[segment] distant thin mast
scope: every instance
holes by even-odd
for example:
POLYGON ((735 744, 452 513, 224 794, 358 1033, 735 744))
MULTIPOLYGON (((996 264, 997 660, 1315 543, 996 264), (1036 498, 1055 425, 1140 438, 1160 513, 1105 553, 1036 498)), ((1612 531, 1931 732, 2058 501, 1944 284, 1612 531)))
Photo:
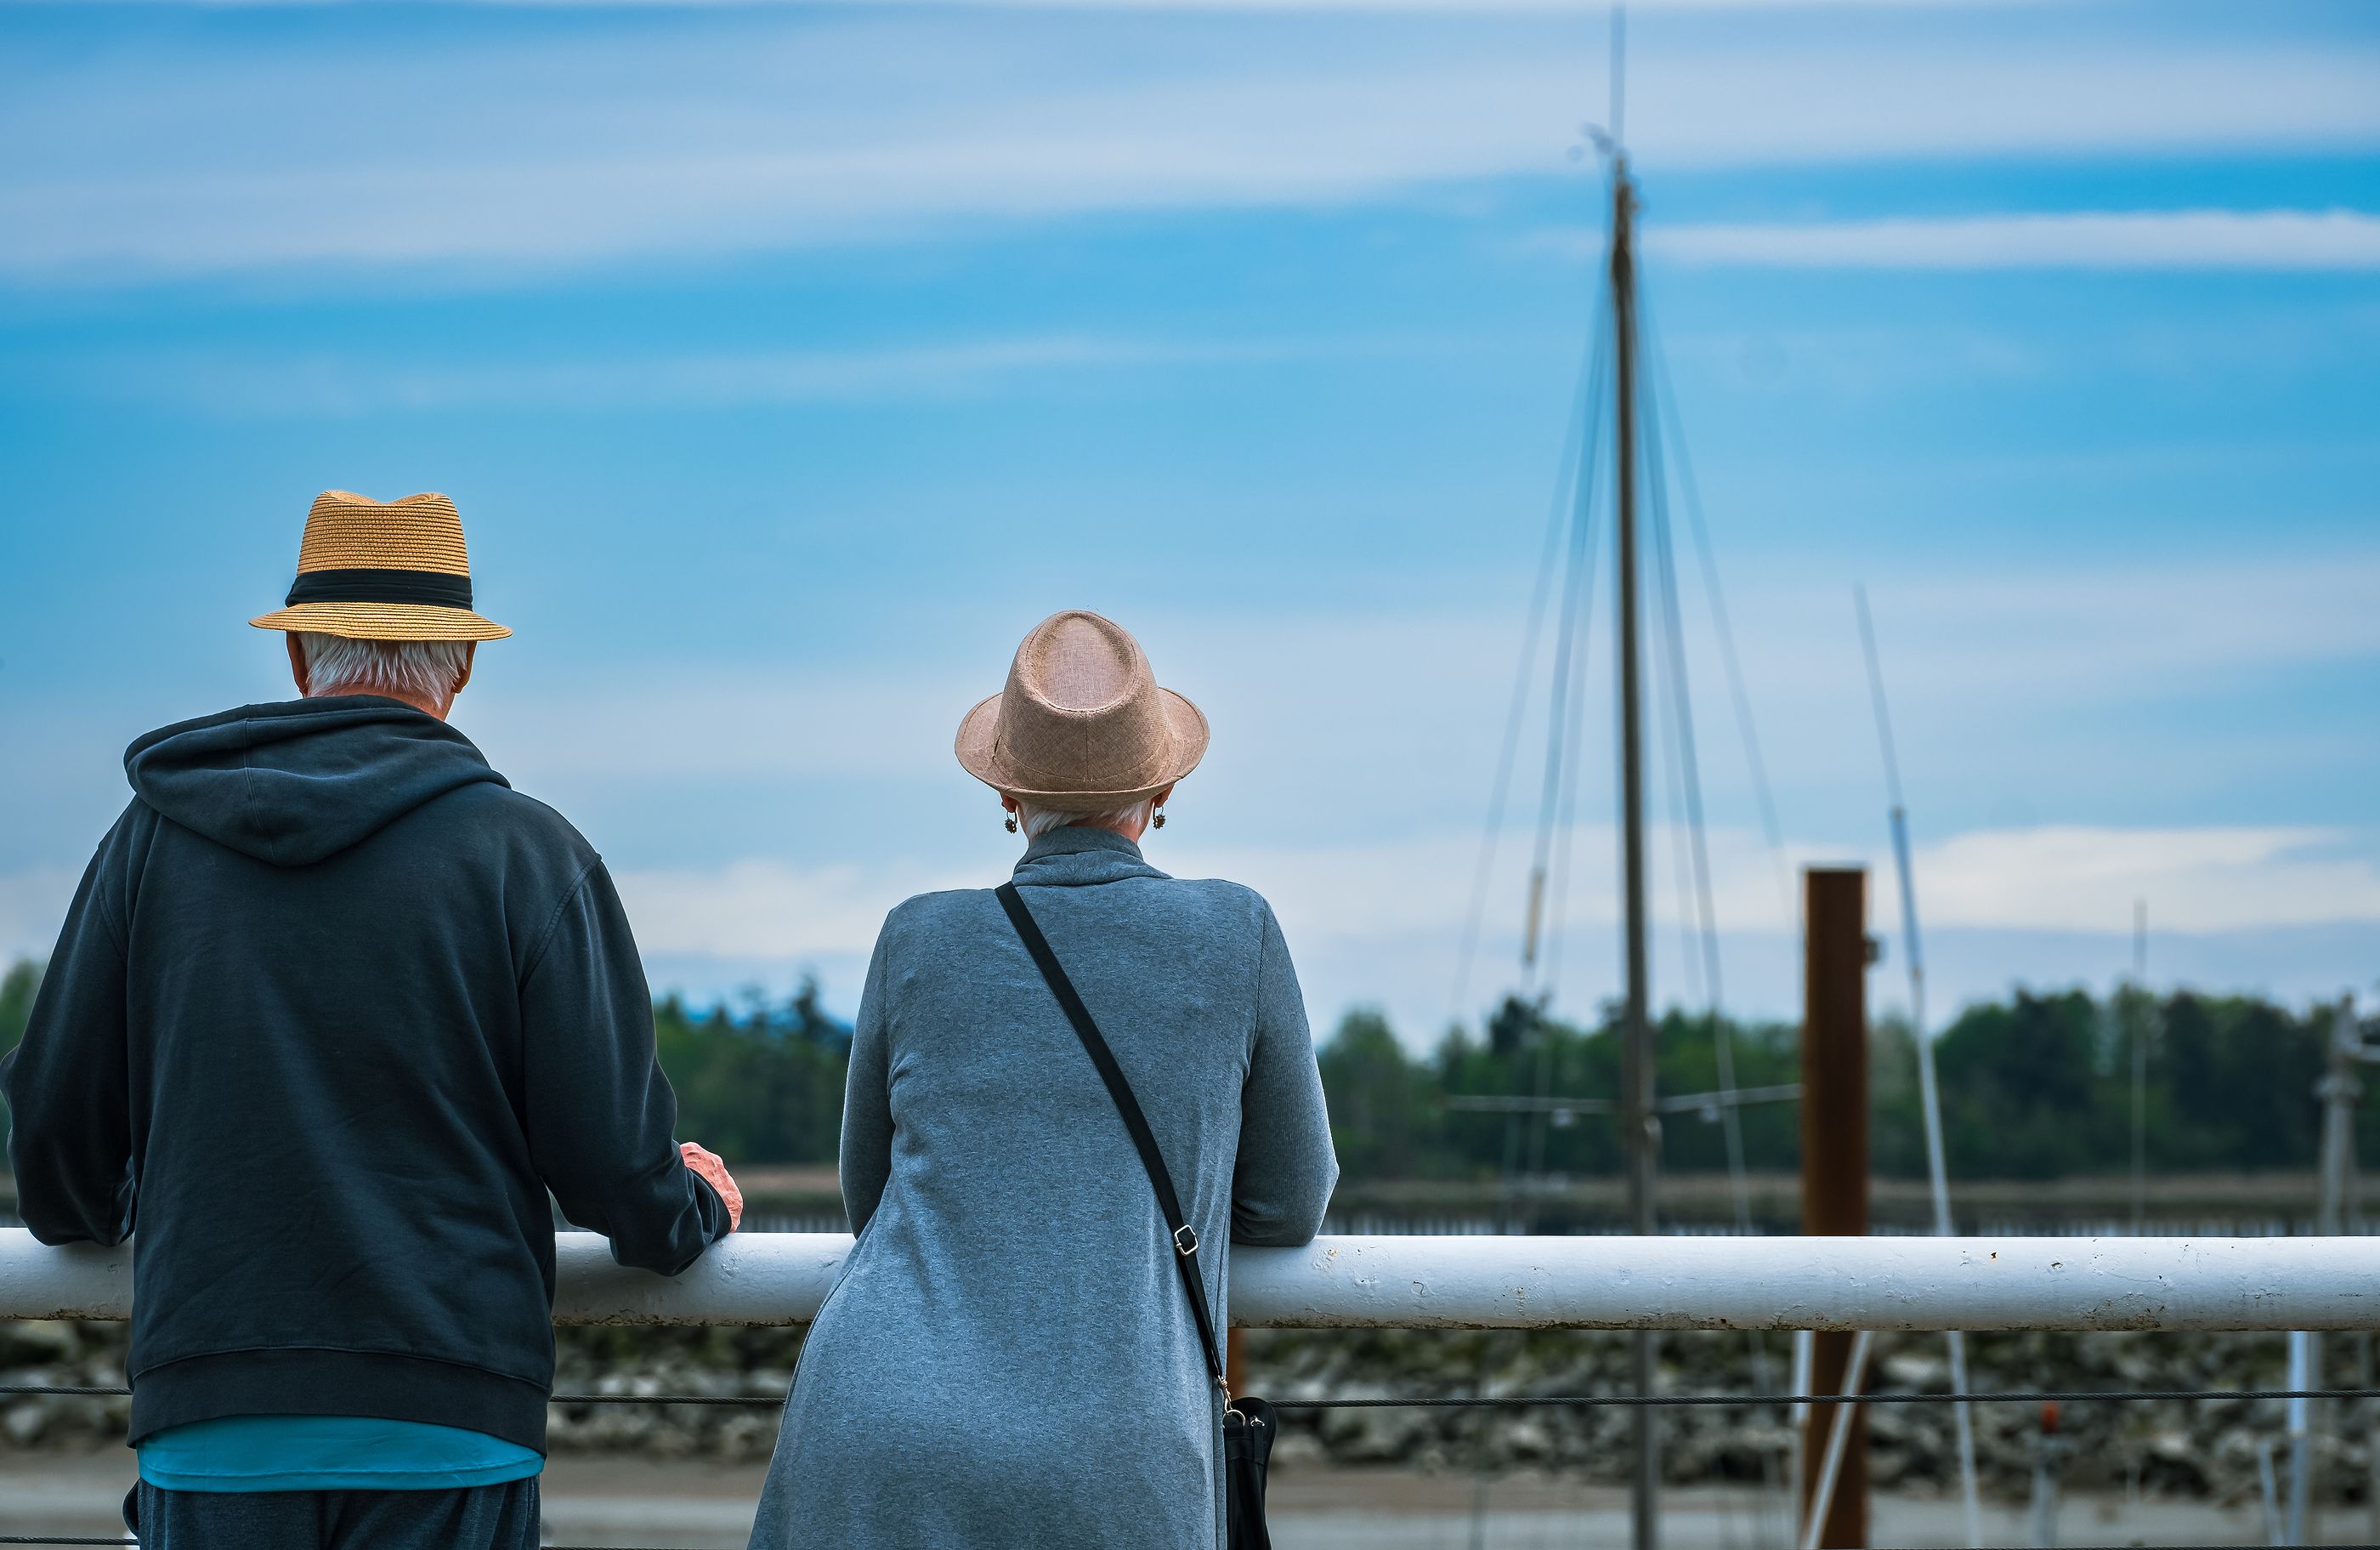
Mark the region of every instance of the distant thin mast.
MULTIPOLYGON (((1911 1005, 1911 1032, 1916 1054, 1935 1233, 1946 1237, 1955 1233, 1949 1194, 1937 1063, 1927 1018, 1923 961, 1907 816, 1880 664, 1864 586, 1853 588, 1889 802, 1889 825, 1895 858, 1911 1005)), ((1983 1545, 1979 1484, 1972 1416, 1962 1401, 1953 1406, 1968 1544, 1983 1545)), ((1954 1330, 1947 1334, 1952 1391, 1962 1396, 1970 1390, 1963 1332, 1954 1330)))

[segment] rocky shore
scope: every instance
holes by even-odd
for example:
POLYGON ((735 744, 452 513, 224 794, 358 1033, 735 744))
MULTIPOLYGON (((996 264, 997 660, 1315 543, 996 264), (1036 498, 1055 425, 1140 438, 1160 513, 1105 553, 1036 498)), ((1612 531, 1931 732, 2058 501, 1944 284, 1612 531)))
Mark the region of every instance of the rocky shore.
MULTIPOLYGON (((1440 1471, 1547 1469, 1601 1483, 1623 1480, 1629 1456, 1627 1412, 1617 1407, 1545 1406, 1488 1410, 1293 1409, 1300 1399, 1482 1395, 1514 1397, 1624 1393, 1628 1370, 1626 1336, 1566 1332, 1257 1331, 1246 1339, 1251 1388, 1283 1405, 1281 1460, 1440 1471)), ((2046 1441, 2039 1406, 2004 1403, 1974 1407, 1980 1458, 1992 1494, 2021 1497, 2046 1446, 2069 1488, 2237 1502, 2255 1494, 2261 1449, 2286 1458, 2285 1407, 2276 1400, 2221 1399, 2069 1403, 2046 1441)), ((1976 1389, 2143 1390, 2278 1387, 2284 1377, 2283 1339, 2270 1335, 1982 1335, 1970 1338, 1976 1389)), ((559 1332, 560 1392, 772 1399, 782 1397, 799 1351, 799 1332, 736 1329, 568 1329, 559 1332)), ((613 1404, 555 1405, 550 1435, 557 1452, 631 1451, 657 1458, 759 1458, 773 1445, 773 1404, 613 1404)), ((1779 1406, 1683 1406, 1665 1411, 1664 1474, 1674 1483, 1758 1480, 1787 1469, 1792 1434, 1779 1406)), ((0 1324, 0 1385, 110 1387, 123 1384, 123 1325, 27 1321, 0 1324)), ((1660 1381, 1670 1393, 1739 1393, 1784 1385, 1791 1366, 1788 1337, 1684 1333, 1663 1337, 1660 1381)), ((1894 1405, 1870 1408, 1870 1479, 1881 1488, 1949 1489, 1956 1472, 1952 1415, 1946 1406, 1894 1405)), ((121 1442, 129 1403, 123 1397, 0 1396, 0 1449, 93 1448, 121 1442)), ((2362 1501, 2373 1485, 2374 1405, 2332 1403, 2317 1446, 2319 1495, 2328 1502, 2362 1501)), ((1947 1383, 1939 1336, 1880 1336, 1871 1389, 1939 1393, 1947 1383)), ((2365 1384, 2362 1343, 2334 1336, 2327 1349, 2332 1386, 2365 1384)))

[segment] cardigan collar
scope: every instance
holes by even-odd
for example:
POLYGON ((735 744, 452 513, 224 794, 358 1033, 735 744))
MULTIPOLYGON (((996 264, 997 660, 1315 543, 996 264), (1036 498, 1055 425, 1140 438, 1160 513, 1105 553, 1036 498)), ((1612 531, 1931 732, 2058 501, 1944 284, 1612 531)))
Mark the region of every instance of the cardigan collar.
POLYGON ((1138 846, 1129 838, 1108 829, 1065 824, 1049 831, 1031 843, 1015 867, 1012 879, 1021 886, 1098 885, 1131 877, 1163 878, 1168 875, 1145 862, 1138 846))

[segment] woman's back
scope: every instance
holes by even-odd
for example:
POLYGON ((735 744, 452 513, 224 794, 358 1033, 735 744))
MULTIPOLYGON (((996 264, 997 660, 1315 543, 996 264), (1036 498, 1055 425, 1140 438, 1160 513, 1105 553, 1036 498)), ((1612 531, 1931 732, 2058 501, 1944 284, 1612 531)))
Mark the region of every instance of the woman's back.
MULTIPOLYGON (((843 1144, 843 1185, 859 1243, 812 1332, 794 1387, 755 1546, 1216 1545, 1219 1407, 1149 1183, 1111 1097, 991 891, 925 895, 895 909, 880 937, 855 1035, 843 1144)), ((1031 847, 1014 879, 1135 1088, 1202 1246, 1213 1318, 1222 1327, 1229 1242, 1304 1243, 1317 1227, 1337 1173, 1302 1003, 1285 946, 1263 899, 1236 884, 1172 880, 1147 864, 1132 841, 1102 828, 1058 827, 1031 847)))

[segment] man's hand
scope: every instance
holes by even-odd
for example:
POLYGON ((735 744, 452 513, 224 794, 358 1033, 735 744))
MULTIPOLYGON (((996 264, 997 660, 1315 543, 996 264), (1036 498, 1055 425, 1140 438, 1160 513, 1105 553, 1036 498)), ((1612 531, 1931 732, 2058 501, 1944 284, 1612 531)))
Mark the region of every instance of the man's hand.
POLYGON ((740 1224, 744 1203, 740 1190, 721 1157, 696 1143, 681 1143, 681 1153, 686 1166, 712 1186, 726 1205, 730 1215, 731 1231, 736 1230, 740 1224))

